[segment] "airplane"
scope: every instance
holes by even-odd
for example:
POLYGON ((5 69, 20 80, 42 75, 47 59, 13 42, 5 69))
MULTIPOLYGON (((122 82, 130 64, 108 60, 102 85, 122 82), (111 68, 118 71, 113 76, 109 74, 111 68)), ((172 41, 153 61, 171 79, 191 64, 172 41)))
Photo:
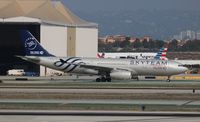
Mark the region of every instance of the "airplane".
MULTIPOLYGON (((118 57, 122 57, 121 56, 123 57, 130 58, 134 59, 132 58, 137 59, 157 59, 164 60, 168 60, 168 58, 166 56, 168 48, 166 47, 162 47, 159 51, 155 56, 149 55, 143 55, 143 53, 141 53, 141 54, 137 56, 135 55, 136 56, 131 56, 131 54, 129 53, 118 53, 115 55, 122 55, 118 57)), ((107 55, 104 53, 98 53, 97 56, 97 58, 108 58, 104 55, 107 55)))
POLYGON ((159 60, 155 59, 147 60, 125 59, 117 59, 100 58, 95 58, 67 57, 57 57, 51 54, 41 46, 35 37, 27 30, 22 30, 20 31, 21 41, 24 46, 25 50, 25 56, 17 56, 24 60, 38 64, 53 69, 73 74, 79 74, 96 75, 100 77, 96 78, 96 82, 111 82, 112 79, 130 79, 134 76, 144 75, 163 76, 168 76, 168 81, 170 81, 170 76, 183 73, 188 70, 188 69, 181 64, 174 61, 166 60, 159 60))

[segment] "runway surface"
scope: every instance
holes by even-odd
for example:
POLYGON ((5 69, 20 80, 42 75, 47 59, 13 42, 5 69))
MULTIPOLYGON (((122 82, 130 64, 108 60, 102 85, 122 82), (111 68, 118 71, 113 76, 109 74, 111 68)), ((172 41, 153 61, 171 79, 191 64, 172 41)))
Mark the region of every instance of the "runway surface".
MULTIPOLYGON (((27 81, 31 83, 35 83, 34 82, 38 83, 42 83, 55 82, 53 81, 60 82, 72 82, 70 81, 77 82, 75 81, 80 82, 78 81, 85 82, 95 82, 95 79, 99 76, 77 76, 73 75, 71 76, 43 76, 39 77, 23 76, 0 76, 0 80, 1 80, 7 83, 14 83, 16 80, 22 82, 20 83, 26 83, 27 81), (21 81, 20 80, 21 78, 21 81)), ((178 75, 173 77, 184 77, 182 78, 173 78, 172 77, 171 82, 190 82, 198 82, 200 79, 200 75, 197 74, 193 75, 186 74, 182 75, 178 75), (197 77, 199 78, 196 78, 197 77)), ((150 79, 145 79, 144 76, 139 76, 139 81, 134 79, 126 80, 117 80, 113 79, 112 82, 140 82, 147 81, 153 82, 151 81, 162 82, 166 82, 166 78, 150 79)))
POLYGON ((6 103, 13 103, 28 104, 26 103, 33 104, 118 104, 141 105, 174 105, 180 106, 183 105, 191 105, 198 106, 200 105, 200 101, 181 100, 123 100, 115 99, 117 100, 106 99, 98 100, 93 99, 89 99, 69 100, 64 100, 46 99, 37 99, 39 100, 33 99, 1 99, 0 102, 1 104, 6 103))
MULTIPOLYGON (((189 89, 161 89, 163 88, 157 89, 125 89, 56 89, 52 88, 48 89, 48 88, 43 89, 39 88, 1 88, 0 91, 2 94, 3 92, 10 93, 14 93, 12 92, 19 93, 165 93, 178 94, 189 93, 193 93, 193 89, 187 90, 189 89)), ((195 90, 196 95, 197 94, 200 94, 200 90, 195 90)))
POLYGON ((10 107, 15 106, 17 107, 11 109, 17 109, 26 105, 25 108, 32 109, 32 106, 37 105, 41 105, 42 106, 47 105, 52 106, 67 107, 73 104, 78 105, 83 105, 82 108, 86 107, 96 107, 95 105, 115 106, 124 105, 137 106, 138 108, 129 110, 124 108, 125 112, 121 111, 83 111, 77 111, 81 109, 79 108, 71 109, 76 111, 52 111, 54 108, 43 110, 45 111, 37 110, 0 110, 0 122, 63 122, 67 121, 72 122, 173 122, 200 122, 200 113, 194 112, 170 112, 174 110, 169 109, 168 108, 169 112, 160 112, 160 107, 164 106, 164 110, 166 110, 165 107, 172 107, 177 111, 176 107, 177 108, 181 109, 185 107, 189 107, 190 108, 185 110, 196 110, 200 105, 200 100, 192 99, 194 100, 189 99, 185 100, 184 98, 175 100, 175 99, 168 100, 168 99, 127 99, 93 99, 89 98, 73 99, 52 99, 50 95, 48 99, 42 97, 37 99, 30 98, 26 99, 23 99, 23 95, 30 95, 28 94, 36 95, 71 94, 95 94, 105 95, 110 94, 151 94, 168 95, 175 94, 175 97, 181 96, 182 94, 190 96, 200 95, 199 81, 173 81, 170 83, 163 81, 154 80, 144 81, 124 80, 126 81, 116 81, 109 83, 97 83, 90 79, 88 80, 86 77, 82 79, 66 79, 63 77, 60 79, 51 79, 51 77, 46 79, 42 77, 36 78, 26 81, 15 80, 14 78, 7 79, 4 77, 3 85, 0 85, 0 93, 3 97, 0 100, 0 104, 4 107, 3 105, 10 107), (133 87, 129 88, 124 88, 119 85, 122 83, 127 85, 131 84, 133 85, 138 83, 143 85, 142 86, 138 85, 137 88, 133 87), (141 105, 147 105, 145 111, 151 110, 159 110, 156 112, 142 112, 141 105), (100 88, 96 87, 92 88, 86 88, 88 84, 92 86, 104 84, 100 88), (10 98, 9 95, 18 95, 21 97, 15 99, 11 96, 10 98), (108 85, 112 86, 112 84, 118 85, 112 88, 108 87, 103 87, 108 85), (195 90, 195 93, 193 93, 193 86, 197 86, 195 90), (173 86, 177 86, 177 84, 183 86, 173 88, 173 86), (69 83, 73 88, 67 87, 69 83), (8 95, 9 99, 6 99, 5 95, 8 95), (155 90, 154 87, 155 83, 157 85, 155 90), (170 88, 166 87, 169 83, 170 88), (144 83, 146 87, 142 88, 144 83), (76 88, 79 84, 81 87, 76 88), (83 83, 85 87, 81 86, 83 83), (62 86, 63 83, 66 86, 62 86), (162 87, 164 83, 165 87, 162 87), (187 87, 189 83, 190 87, 187 87), (151 108, 148 109, 149 105, 151 108), (56 86, 51 85, 55 84, 56 86), (135 110, 135 112, 131 111, 135 110), (155 108, 158 107, 159 109, 155 108))
POLYGON ((199 122, 200 118, 200 117, 164 117, 146 116, 140 117, 142 116, 136 117, 137 116, 132 117, 128 117, 106 116, 96 116, 98 117, 92 116, 30 116, 14 116, 16 115, 8 116, 1 116, 0 114, 0 122, 199 122))
POLYGON ((62 122, 66 121, 73 122, 135 122, 133 121, 140 122, 172 122, 170 121, 179 122, 199 122, 200 118, 200 113, 196 112, 137 112, 117 111, 27 111, 11 110, 13 111, 5 110, 1 110, 0 113, 0 122, 62 122))

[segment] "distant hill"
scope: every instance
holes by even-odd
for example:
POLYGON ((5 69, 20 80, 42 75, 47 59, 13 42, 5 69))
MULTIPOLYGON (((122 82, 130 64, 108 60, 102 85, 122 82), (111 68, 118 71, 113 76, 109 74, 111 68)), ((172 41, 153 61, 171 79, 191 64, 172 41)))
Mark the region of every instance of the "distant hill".
POLYGON ((199 31, 200 29, 200 13, 199 11, 185 10, 153 10, 149 11, 145 10, 135 10, 133 11, 129 10, 125 10, 123 11, 93 11, 85 13, 86 12, 77 12, 76 14, 82 18, 99 24, 99 34, 100 36, 121 34, 140 37, 147 35, 151 36, 156 39, 166 39, 184 30, 190 30, 199 31))

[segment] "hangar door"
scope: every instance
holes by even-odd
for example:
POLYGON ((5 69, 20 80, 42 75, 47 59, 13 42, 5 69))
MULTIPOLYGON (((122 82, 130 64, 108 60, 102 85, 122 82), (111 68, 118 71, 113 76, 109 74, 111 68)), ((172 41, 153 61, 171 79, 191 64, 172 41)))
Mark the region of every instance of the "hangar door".
POLYGON ((14 56, 17 55, 24 55, 23 45, 22 44, 20 40, 19 30, 23 29, 27 29, 28 30, 39 40, 40 40, 40 24, 36 23, 0 23, 0 63, 0 75, 6 75, 7 70, 12 69, 23 69, 27 72, 32 72, 39 73, 40 70, 38 65, 24 61, 14 56))

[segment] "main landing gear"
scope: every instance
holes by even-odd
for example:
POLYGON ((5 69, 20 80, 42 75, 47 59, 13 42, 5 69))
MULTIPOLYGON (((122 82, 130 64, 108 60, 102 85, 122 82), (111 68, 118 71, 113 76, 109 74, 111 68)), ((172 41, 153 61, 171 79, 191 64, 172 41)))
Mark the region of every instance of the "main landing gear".
POLYGON ((97 82, 111 82, 111 77, 99 77, 101 78, 97 78, 96 81, 97 82))

